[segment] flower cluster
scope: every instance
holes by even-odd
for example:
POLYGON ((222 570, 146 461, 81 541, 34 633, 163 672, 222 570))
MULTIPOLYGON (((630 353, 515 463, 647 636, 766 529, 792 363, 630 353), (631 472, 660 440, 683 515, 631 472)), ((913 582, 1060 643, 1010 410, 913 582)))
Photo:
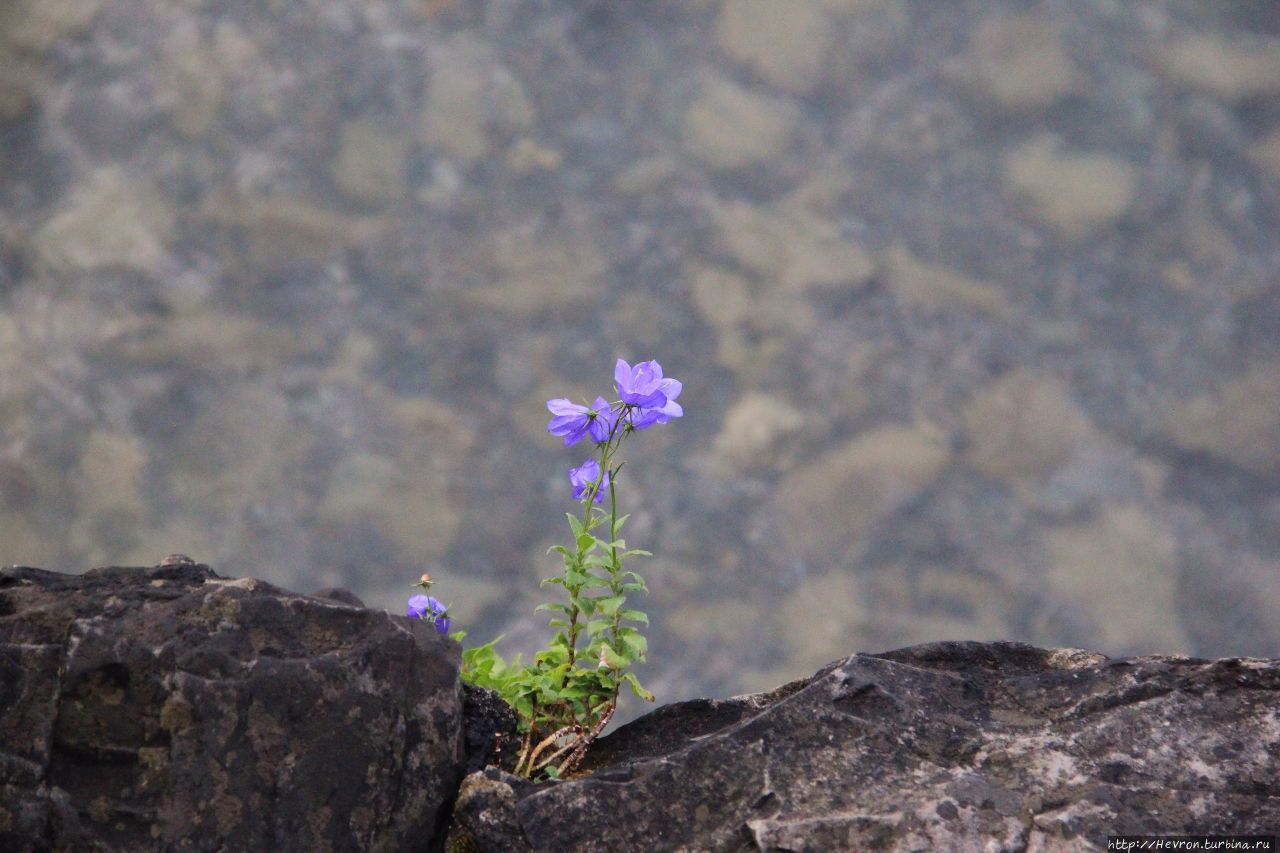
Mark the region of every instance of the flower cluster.
MULTIPOLYGON (((664 424, 683 415, 683 407, 675 401, 682 391, 682 383, 674 378, 664 377, 661 365, 655 360, 640 362, 633 366, 619 357, 615 365, 614 378, 619 400, 613 404, 598 395, 591 406, 576 404, 565 398, 558 398, 547 401, 547 407, 553 416, 547 430, 556 437, 563 437, 565 447, 572 446, 588 435, 600 447, 608 446, 619 434, 619 426, 624 434, 641 430, 657 424, 664 424)), ((592 458, 569 470, 574 499, 580 500, 589 494, 596 503, 602 502, 605 490, 610 484, 610 473, 592 458)))

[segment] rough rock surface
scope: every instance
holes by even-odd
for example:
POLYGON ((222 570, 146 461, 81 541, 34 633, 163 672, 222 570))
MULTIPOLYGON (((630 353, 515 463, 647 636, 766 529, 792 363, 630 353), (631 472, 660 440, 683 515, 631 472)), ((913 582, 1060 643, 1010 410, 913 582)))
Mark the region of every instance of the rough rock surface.
POLYGON ((228 580, 190 561, 150 568, 104 568, 75 576, 22 567, 0 569, 0 850, 406 850, 430 846, 462 775, 463 723, 457 647, 426 625, 330 597, 305 598, 254 580, 228 580))
POLYGON ((1069 850, 1105 849, 1108 833, 1270 833, 1280 824, 1280 661, 1255 659, 1201 660, 1177 657, 1114 659, 1074 649, 1047 650, 1016 643, 938 643, 874 655, 854 655, 770 693, 719 701, 695 700, 661 708, 601 741, 591 756, 590 776, 535 786, 491 768, 466 778, 456 804, 450 849, 513 850, 1069 850))

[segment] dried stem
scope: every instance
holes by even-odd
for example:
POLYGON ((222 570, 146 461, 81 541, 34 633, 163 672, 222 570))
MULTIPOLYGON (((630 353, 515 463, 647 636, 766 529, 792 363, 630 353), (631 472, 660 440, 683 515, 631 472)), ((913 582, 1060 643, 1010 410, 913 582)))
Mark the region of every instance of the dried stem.
MULTIPOLYGON (((572 724, 561 728, 539 742, 524 762, 525 772, 526 777, 531 776, 535 769, 534 765, 539 755, 548 747, 554 744, 561 736, 573 732, 580 732, 582 727, 572 724)), ((516 766, 518 772, 520 764, 516 766)))
POLYGON ((577 747, 573 752, 559 767, 561 777, 572 771, 584 756, 587 750, 607 725, 616 709, 616 694, 609 700, 608 705, 600 719, 588 735, 579 739, 577 747))

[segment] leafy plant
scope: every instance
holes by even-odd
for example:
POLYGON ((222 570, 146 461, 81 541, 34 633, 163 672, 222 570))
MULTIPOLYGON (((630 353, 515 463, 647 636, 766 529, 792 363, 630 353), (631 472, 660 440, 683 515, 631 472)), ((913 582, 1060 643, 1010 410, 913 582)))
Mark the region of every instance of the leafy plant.
MULTIPOLYGON (((498 692, 517 712, 523 737, 515 769, 520 776, 564 776, 574 769, 614 715, 622 686, 648 702, 654 698, 630 669, 646 658, 647 642, 639 627, 649 625, 646 613, 627 606, 629 596, 648 591, 640 574, 622 567, 629 557, 649 556, 649 552, 629 547, 620 534, 628 516, 618 514, 617 480, 624 463, 617 457, 622 443, 634 433, 681 416, 681 382, 664 376, 656 360, 632 365, 619 358, 614 375, 618 399, 611 402, 599 396, 590 407, 561 398, 547 401, 552 417, 547 430, 571 446, 589 436, 596 454, 568 472, 573 498, 583 506, 579 514, 566 513, 571 535, 568 545, 555 545, 547 552, 560 555, 563 571, 542 581, 544 586, 560 588, 561 596, 536 608, 553 614, 548 626, 556 633, 530 664, 504 659, 495 646, 501 638, 463 651, 463 680, 498 692)), ((427 595, 411 598, 410 615, 431 620, 443 634, 448 632, 447 608, 427 595)), ((423 576, 424 591, 431 579, 423 576)))

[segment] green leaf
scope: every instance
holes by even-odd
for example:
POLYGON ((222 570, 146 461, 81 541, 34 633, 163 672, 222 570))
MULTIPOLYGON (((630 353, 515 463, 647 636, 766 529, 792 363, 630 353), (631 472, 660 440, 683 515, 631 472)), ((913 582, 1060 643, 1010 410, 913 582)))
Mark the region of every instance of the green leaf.
POLYGON ((615 524, 614 529, 620 531, 628 519, 631 517, 630 514, 625 514, 617 519, 615 524))
POLYGON ((566 512, 566 516, 568 520, 573 535, 575 539, 580 536, 585 532, 583 524, 574 514, 566 512))
POLYGON ((645 637, 632 629, 625 629, 619 632, 619 641, 621 645, 625 647, 626 653, 632 658, 636 660, 643 660, 647 653, 647 641, 645 637))
POLYGON ((571 616, 572 611, 570 607, 562 603, 555 602, 539 604, 535 609, 535 612, 547 610, 552 610, 561 612, 571 616))
POLYGON ((610 626, 609 620, 590 620, 587 625, 587 632, 589 637, 595 637, 607 630, 610 626))
POLYGON ((622 674, 622 680, 629 686, 636 697, 652 703, 655 699, 653 694, 642 686, 635 674, 630 672, 622 674))
POLYGON ((593 544, 600 541, 595 536, 589 533, 584 532, 576 536, 576 544, 579 552, 588 552, 593 546, 593 544))
POLYGON ((625 596, 615 596, 603 597, 595 599, 595 604, 598 610, 611 617, 617 614, 620 607, 625 601, 625 596))
POLYGON ((646 613, 642 611, 631 609, 622 609, 618 614, 621 619, 637 622, 645 625, 649 625, 649 619, 646 613))
POLYGON ((653 556, 651 552, 641 549, 631 549, 623 552, 619 557, 623 559, 635 556, 653 556))

